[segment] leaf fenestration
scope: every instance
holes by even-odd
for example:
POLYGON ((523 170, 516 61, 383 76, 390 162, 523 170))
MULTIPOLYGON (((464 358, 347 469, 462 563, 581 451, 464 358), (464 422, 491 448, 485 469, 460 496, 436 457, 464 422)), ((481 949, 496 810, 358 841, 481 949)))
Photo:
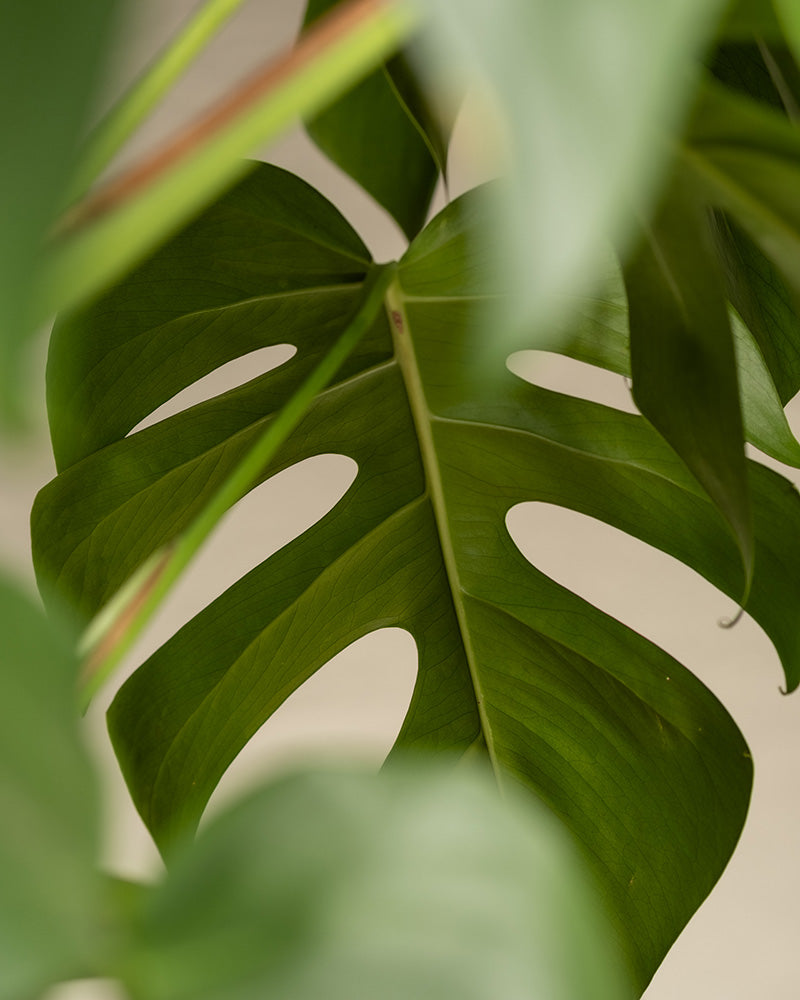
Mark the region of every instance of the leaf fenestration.
MULTIPOLYGON (((455 754, 485 745, 502 784, 520 784, 564 818, 598 879, 640 988, 718 877, 738 837, 749 797, 751 765, 742 737, 717 700, 669 655, 542 575, 521 556, 504 525, 508 509, 526 499, 558 503, 603 519, 678 557, 733 597, 741 594, 743 576, 737 549, 718 512, 677 456, 642 418, 532 387, 503 368, 493 380, 478 379, 470 360, 475 312, 495 290, 491 248, 474 235, 481 215, 481 191, 457 200, 422 233, 401 263, 389 321, 382 316, 264 473, 264 478, 319 452, 345 454, 359 464, 354 484, 327 516, 237 582, 154 654, 119 691, 108 717, 112 738, 137 806, 164 851, 196 824, 219 778, 249 738, 308 676, 339 650, 376 627, 406 627, 417 643, 419 664, 416 688, 396 746, 455 754)), ((371 265, 348 225, 306 184, 264 164, 87 314, 63 321, 53 348, 77 359, 51 396, 51 419, 57 425, 69 400, 83 400, 76 423, 59 428, 62 472, 36 499, 34 526, 37 571, 92 615, 148 556, 182 529, 334 338, 371 265), (298 351, 283 367, 125 438, 144 405, 127 388, 128 369, 141 353, 153 370, 141 395, 151 409, 238 350, 287 341, 298 351), (286 205, 320 225, 291 224, 286 205), (301 262, 320 261, 308 276, 301 262)), ((782 478, 756 466, 751 471, 758 558, 750 608, 780 649, 793 687, 800 678, 800 650, 785 607, 800 600, 792 562, 798 559, 778 525, 800 522, 800 502, 782 478)))

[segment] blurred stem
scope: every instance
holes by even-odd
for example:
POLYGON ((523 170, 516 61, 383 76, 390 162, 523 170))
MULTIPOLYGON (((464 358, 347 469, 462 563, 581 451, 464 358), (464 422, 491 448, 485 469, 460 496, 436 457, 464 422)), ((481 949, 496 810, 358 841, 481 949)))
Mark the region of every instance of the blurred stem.
POLYGON ((374 323, 396 271, 396 264, 373 266, 365 281, 358 309, 340 337, 263 432, 183 534, 152 555, 90 624, 81 643, 81 654, 87 656, 84 668, 81 701, 84 709, 123 658, 202 545, 227 511, 257 484, 266 466, 307 412, 317 394, 325 388, 358 342, 374 323))
POLYGON ((245 0, 206 0, 171 43, 162 51, 95 128, 88 139, 72 185, 70 203, 84 194, 175 82, 215 36, 222 25, 236 12, 245 0))
POLYGON ((302 36, 292 51, 257 73, 169 145, 80 204, 65 218, 46 258, 39 302, 44 318, 59 310, 71 309, 106 289, 251 167, 243 158, 260 144, 275 137, 296 118, 314 115, 368 73, 404 42, 419 20, 414 8, 401 0, 351 0, 337 7, 302 36))

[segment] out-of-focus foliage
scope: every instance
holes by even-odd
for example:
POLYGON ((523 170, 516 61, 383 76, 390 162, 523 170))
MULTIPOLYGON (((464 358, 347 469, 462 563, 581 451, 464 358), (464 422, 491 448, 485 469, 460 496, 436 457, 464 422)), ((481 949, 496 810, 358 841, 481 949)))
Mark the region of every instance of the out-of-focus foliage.
POLYGON ((135 1000, 246 1000, 258 996, 290 997, 294 1000, 485 1000, 544 997, 550 1000, 620 1000, 633 994, 618 964, 610 929, 566 835, 545 811, 519 802, 502 803, 485 775, 437 770, 426 760, 391 768, 382 777, 351 774, 322 774, 284 779, 243 801, 200 833, 196 844, 176 857, 166 880, 145 899, 136 927, 136 942, 122 974, 135 1000))
POLYGON ((0 381, 0 420, 19 419, 27 402, 19 396, 20 385, 25 385, 22 346, 42 316, 37 314, 35 298, 42 246, 64 203, 80 147, 81 133, 86 130, 101 71, 105 70, 120 0, 0 0, 0 128, 4 150, 0 160, 0 381))
MULTIPOLYGON (((142 665, 116 696, 108 722, 134 800, 172 867, 162 883, 120 895, 97 878, 97 791, 74 725, 75 661, 37 610, 6 585, 0 586, 0 771, 0 1000, 26 1000, 62 976, 117 975, 137 1000, 242 1000, 268 992, 295 997, 613 998, 639 992, 726 865, 746 816, 752 765, 743 737, 715 697, 667 654, 543 575, 520 555, 505 526, 509 509, 527 499, 559 504, 605 521, 677 557, 747 608, 779 650, 789 691, 800 685, 800 498, 788 480, 744 456, 744 440, 797 467, 800 451, 782 409, 800 387, 800 81, 797 13, 791 0, 683 0, 671 4, 431 0, 423 41, 439 67, 466 62, 493 91, 503 117, 513 174, 498 201, 471 191, 422 228, 448 146, 429 72, 398 55, 336 103, 342 86, 384 59, 411 22, 400 6, 342 30, 344 48, 280 82, 271 128, 292 108, 329 109, 308 124, 314 138, 414 237, 386 297, 385 307, 260 478, 321 452, 348 454, 359 464, 355 482, 331 513, 237 582, 142 665), (190 840, 216 782, 253 733, 328 658, 369 629, 405 625, 418 643, 419 678, 396 748, 478 758, 501 789, 547 805, 569 829, 579 861, 541 814, 507 813, 497 792, 456 775, 387 774, 296 779, 262 790, 190 840), (527 384, 504 368, 505 354, 526 347, 549 348, 628 375, 643 415, 629 414, 527 384), (496 365, 475 366, 476 334, 501 346, 496 365), (610 241, 621 259, 602 282, 610 241), (619 951, 634 985, 619 980, 619 951)), ((375 266, 358 234, 322 196, 286 172, 263 165, 101 297, 59 320, 51 344, 47 393, 58 477, 39 494, 33 516, 37 570, 46 590, 88 620, 153 556, 184 533, 361 309, 375 266), (139 432, 134 427, 184 387, 253 349, 287 342, 298 351, 285 365, 139 432)), ((7 220, 0 262, 0 395, 11 412, 20 342, 38 306, 31 298, 40 250, 57 218, 113 7, 83 0, 73 5, 3 5, 6 94, 0 122, 20 140, 0 169, 7 220), (44 87, 52 120, 35 120, 44 87)), ((244 172, 224 134, 164 176, 145 212, 129 201, 121 209, 140 254, 180 219, 169 195, 190 179, 193 199, 244 172)), ((87 225, 89 252, 65 256, 84 297, 108 281, 102 233, 87 225)), ((124 268, 127 243, 116 241, 114 267, 124 268)), ((313 0, 308 22, 333 4, 313 0)))
POLYGON ((41 990, 57 980, 83 974, 105 950, 100 923, 101 885, 95 868, 99 843, 99 802, 94 776, 79 735, 75 706, 76 660, 73 653, 74 637, 69 630, 46 620, 40 609, 4 578, 0 579, 0 848, 0 999, 9 1000, 37 996, 41 990))

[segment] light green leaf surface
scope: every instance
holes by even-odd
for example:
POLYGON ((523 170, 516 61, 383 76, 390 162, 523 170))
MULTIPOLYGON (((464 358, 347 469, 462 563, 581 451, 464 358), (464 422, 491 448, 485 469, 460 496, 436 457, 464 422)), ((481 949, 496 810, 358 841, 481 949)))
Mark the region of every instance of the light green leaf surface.
POLYGON ((661 133, 680 122, 691 96, 694 58, 702 53, 724 5, 716 0, 680 0, 668 3, 642 3, 637 0, 564 0, 558 3, 542 0, 428 0, 424 9, 430 13, 442 60, 457 60, 470 79, 492 91, 504 116, 511 160, 511 179, 501 213, 494 221, 498 243, 506 248, 506 263, 516 294, 516 315, 545 329, 580 283, 591 283, 601 241, 614 236, 627 237, 632 207, 653 195, 665 166, 661 133))
POLYGON ((63 978, 84 975, 105 945, 99 933, 100 883, 94 867, 99 838, 99 813, 95 783, 86 752, 78 735, 75 702, 76 665, 67 633, 45 619, 41 611, 4 578, 0 578, 0 845, 0 1000, 23 1000, 37 996, 47 986, 63 978))
POLYGON ((24 341, 34 330, 37 318, 33 297, 41 246, 58 212, 62 209, 82 131, 86 127, 116 13, 121 4, 116 0, 0 0, 0 94, 0 130, 5 148, 0 161, 0 387, 0 419, 19 417, 24 408, 20 377, 24 341))
POLYGON ((678 453, 723 514, 739 546, 747 578, 741 601, 746 601, 752 577, 754 549, 734 343, 719 270, 704 205, 679 171, 653 219, 644 223, 638 245, 625 266, 630 332, 630 349, 634 399, 638 407, 678 453))
POLYGON ((786 39, 793 52, 798 63, 800 63, 800 8, 795 0, 771 0, 774 11, 786 39))
POLYGON ((778 40, 782 38, 781 28, 770 0, 731 0, 720 25, 719 33, 721 37, 737 41, 751 41, 754 36, 770 40, 778 40))
MULTIPOLYGON (((409 239, 416 235, 425 221, 439 173, 437 159, 444 151, 444 141, 418 91, 409 91, 412 84, 411 72, 402 56, 396 56, 387 64, 383 64, 321 113, 306 123, 308 133, 321 150, 371 194, 395 219, 409 239)), ((312 24, 336 5, 337 0, 309 0, 305 15, 304 28, 312 24)))
POLYGON ((154 890, 140 920, 140 941, 124 977, 134 1000, 251 1000, 255 997, 279 997, 294 1000, 528 1000, 623 1000, 633 993, 616 963, 617 949, 570 843, 546 811, 526 803, 504 804, 488 782, 474 774, 442 772, 425 762, 377 776, 334 774, 285 778, 241 803, 202 832, 196 844, 176 857, 164 884, 154 890))
MULTIPOLYGON (((377 627, 407 627, 418 645, 419 678, 396 746, 457 753, 483 747, 502 786, 518 783, 546 801, 571 829, 600 883, 637 982, 643 988, 677 934, 716 881, 738 837, 749 797, 750 759, 740 734, 713 695, 667 654, 536 571, 519 553, 504 525, 509 508, 527 499, 558 503, 606 521, 680 558, 735 599, 744 589, 741 562, 725 523, 682 463, 644 419, 531 386, 504 369, 478 382, 470 361, 475 312, 492 292, 489 248, 480 236, 481 191, 451 204, 410 247, 389 298, 392 326, 381 319, 263 475, 322 452, 349 455, 360 467, 352 487, 327 516, 249 573, 179 632, 125 683, 109 713, 111 735, 138 809, 163 849, 195 825, 221 775, 249 738, 305 679, 342 648, 377 627)), ((181 532, 337 334, 370 267, 360 241, 331 207, 299 180, 265 164, 98 305, 55 330, 50 404, 61 474, 38 497, 33 516, 37 571, 92 615, 150 554, 181 532), (285 341, 299 349, 284 367, 124 438, 148 410, 235 354, 285 341)), ((800 599, 800 499, 782 477, 751 464, 757 555, 750 609, 777 644, 792 688, 800 681, 800 649, 791 611, 800 599)))

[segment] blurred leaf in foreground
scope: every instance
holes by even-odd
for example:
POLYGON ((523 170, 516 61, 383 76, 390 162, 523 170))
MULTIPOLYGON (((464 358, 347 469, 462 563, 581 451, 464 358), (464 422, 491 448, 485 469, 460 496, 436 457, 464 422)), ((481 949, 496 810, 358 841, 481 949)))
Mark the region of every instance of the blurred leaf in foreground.
POLYGON ((99 880, 94 868, 98 844, 98 813, 96 791, 89 762, 77 732, 74 689, 76 665, 65 637, 30 601, 0 577, 0 817, 0 1000, 19 1000, 33 995, 54 981, 83 973, 98 945, 96 918, 99 911, 99 880))
POLYGON ((268 996, 307 1000, 498 1000, 616 1000, 633 994, 617 966, 618 950, 563 828, 545 811, 515 802, 506 809, 491 784, 473 774, 403 764, 377 776, 340 773, 285 778, 242 802, 200 834, 198 841, 174 859, 174 866, 142 917, 140 952, 131 960, 127 984, 136 1000, 240 1000, 268 996))
POLYGON ((678 124, 691 93, 693 58, 702 50, 722 5, 718 0, 683 0, 662 4, 612 0, 599 4, 591 0, 499 0, 491 5, 478 0, 432 0, 425 8, 433 14, 439 65, 448 57, 474 80, 488 84, 505 118, 513 166, 504 204, 495 219, 506 248, 506 263, 515 293, 515 320, 541 327, 555 320, 565 304, 592 276, 602 239, 620 233, 630 205, 653 194, 665 160, 657 134, 678 124))
POLYGON ((18 418, 23 407, 19 386, 19 368, 24 339, 33 331, 32 306, 40 247, 60 209, 71 178, 82 130, 85 126, 120 0, 0 0, 0 94, 0 133, 4 138, 4 153, 0 160, 0 403, 0 419, 18 418))

